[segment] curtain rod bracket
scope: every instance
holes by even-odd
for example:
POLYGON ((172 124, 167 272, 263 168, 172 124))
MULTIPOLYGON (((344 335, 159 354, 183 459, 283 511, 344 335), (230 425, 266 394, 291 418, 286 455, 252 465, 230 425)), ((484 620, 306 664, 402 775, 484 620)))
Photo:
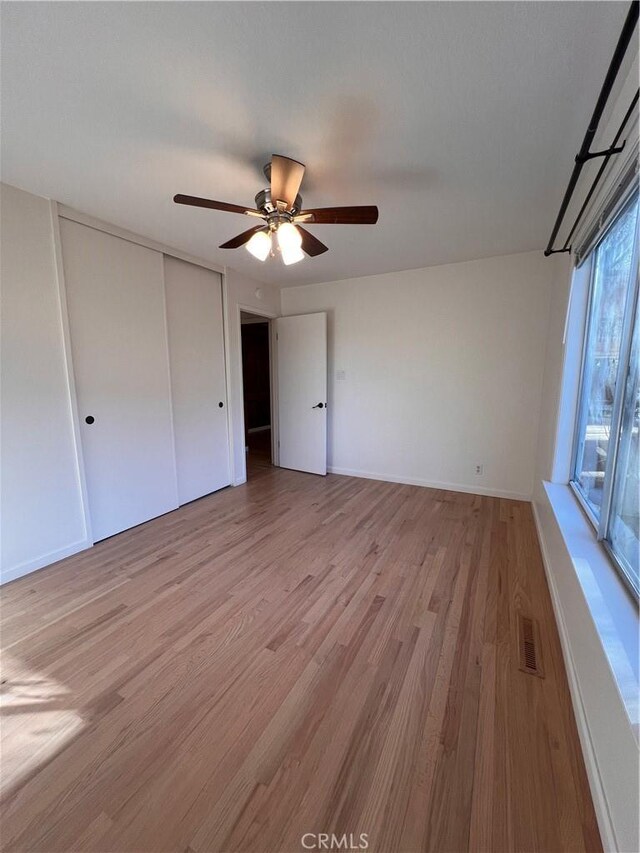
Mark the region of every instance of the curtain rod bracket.
POLYGON ((559 249, 546 249, 544 252, 544 256, 547 257, 554 254, 563 253, 569 253, 573 250, 571 246, 565 248, 559 249))
POLYGON ((584 154, 577 154, 575 158, 575 163, 582 164, 592 159, 600 157, 609 157, 615 154, 622 152, 626 143, 625 139, 620 146, 613 146, 605 150, 597 152, 588 152, 584 154))

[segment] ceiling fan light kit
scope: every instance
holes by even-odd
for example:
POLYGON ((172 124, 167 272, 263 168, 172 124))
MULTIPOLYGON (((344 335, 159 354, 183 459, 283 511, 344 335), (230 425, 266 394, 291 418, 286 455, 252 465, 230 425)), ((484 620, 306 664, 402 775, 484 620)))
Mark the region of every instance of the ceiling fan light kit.
POLYGON ((175 203, 241 214, 264 220, 265 224, 257 225, 221 245, 221 249, 239 248, 244 245, 253 256, 262 261, 279 253, 285 265, 297 263, 304 258, 305 253, 312 257, 326 252, 329 248, 299 224, 376 224, 378 217, 377 206, 365 206, 322 208, 304 210, 299 192, 305 169, 304 165, 292 159, 274 154, 271 161, 264 168, 265 175, 270 182, 270 187, 260 191, 255 198, 255 209, 213 200, 179 194, 173 197, 175 203))

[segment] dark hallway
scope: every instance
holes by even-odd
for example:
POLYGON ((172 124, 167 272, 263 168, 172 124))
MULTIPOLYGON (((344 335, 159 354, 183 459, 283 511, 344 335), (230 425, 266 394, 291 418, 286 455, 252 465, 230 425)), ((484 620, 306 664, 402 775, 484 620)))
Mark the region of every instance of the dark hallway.
POLYGON ((245 423, 245 448, 247 456, 247 476, 250 477, 260 470, 271 465, 272 456, 271 407, 269 323, 265 318, 241 312, 241 325, 244 415, 245 423))

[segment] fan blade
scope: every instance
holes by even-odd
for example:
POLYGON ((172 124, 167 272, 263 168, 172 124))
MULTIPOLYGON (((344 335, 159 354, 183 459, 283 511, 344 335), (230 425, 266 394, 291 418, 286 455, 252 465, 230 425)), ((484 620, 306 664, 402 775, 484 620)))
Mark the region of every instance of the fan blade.
POLYGON ((223 202, 180 194, 176 194, 173 199, 175 203, 205 208, 260 217, 264 215, 259 210, 240 206, 223 202))
POLYGON ((328 247, 318 240, 315 236, 299 225, 296 226, 302 237, 302 242, 301 247, 306 254, 312 257, 314 257, 328 251, 328 247))
POLYGON ((296 161, 279 155, 272 155, 270 174, 271 192, 271 200, 274 205, 279 201, 285 202, 287 209, 292 208, 299 190, 306 166, 296 161))
POLYGON ((374 206, 354 206, 350 207, 339 207, 312 209, 300 211, 294 218, 295 223, 302 222, 312 224, 375 224, 378 219, 378 208, 374 206))
POLYGON ((233 249, 241 247, 247 243, 255 233, 264 230, 264 226, 258 225, 236 236, 220 246, 218 247, 221 249, 233 249))

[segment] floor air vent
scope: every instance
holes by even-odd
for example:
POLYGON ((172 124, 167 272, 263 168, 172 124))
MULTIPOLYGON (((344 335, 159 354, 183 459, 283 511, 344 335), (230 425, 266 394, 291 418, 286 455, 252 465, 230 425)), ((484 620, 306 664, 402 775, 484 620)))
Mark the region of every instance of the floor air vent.
POLYGON ((536 620, 522 614, 518 614, 519 669, 525 672, 540 677, 544 677, 541 655, 538 624, 536 620))

